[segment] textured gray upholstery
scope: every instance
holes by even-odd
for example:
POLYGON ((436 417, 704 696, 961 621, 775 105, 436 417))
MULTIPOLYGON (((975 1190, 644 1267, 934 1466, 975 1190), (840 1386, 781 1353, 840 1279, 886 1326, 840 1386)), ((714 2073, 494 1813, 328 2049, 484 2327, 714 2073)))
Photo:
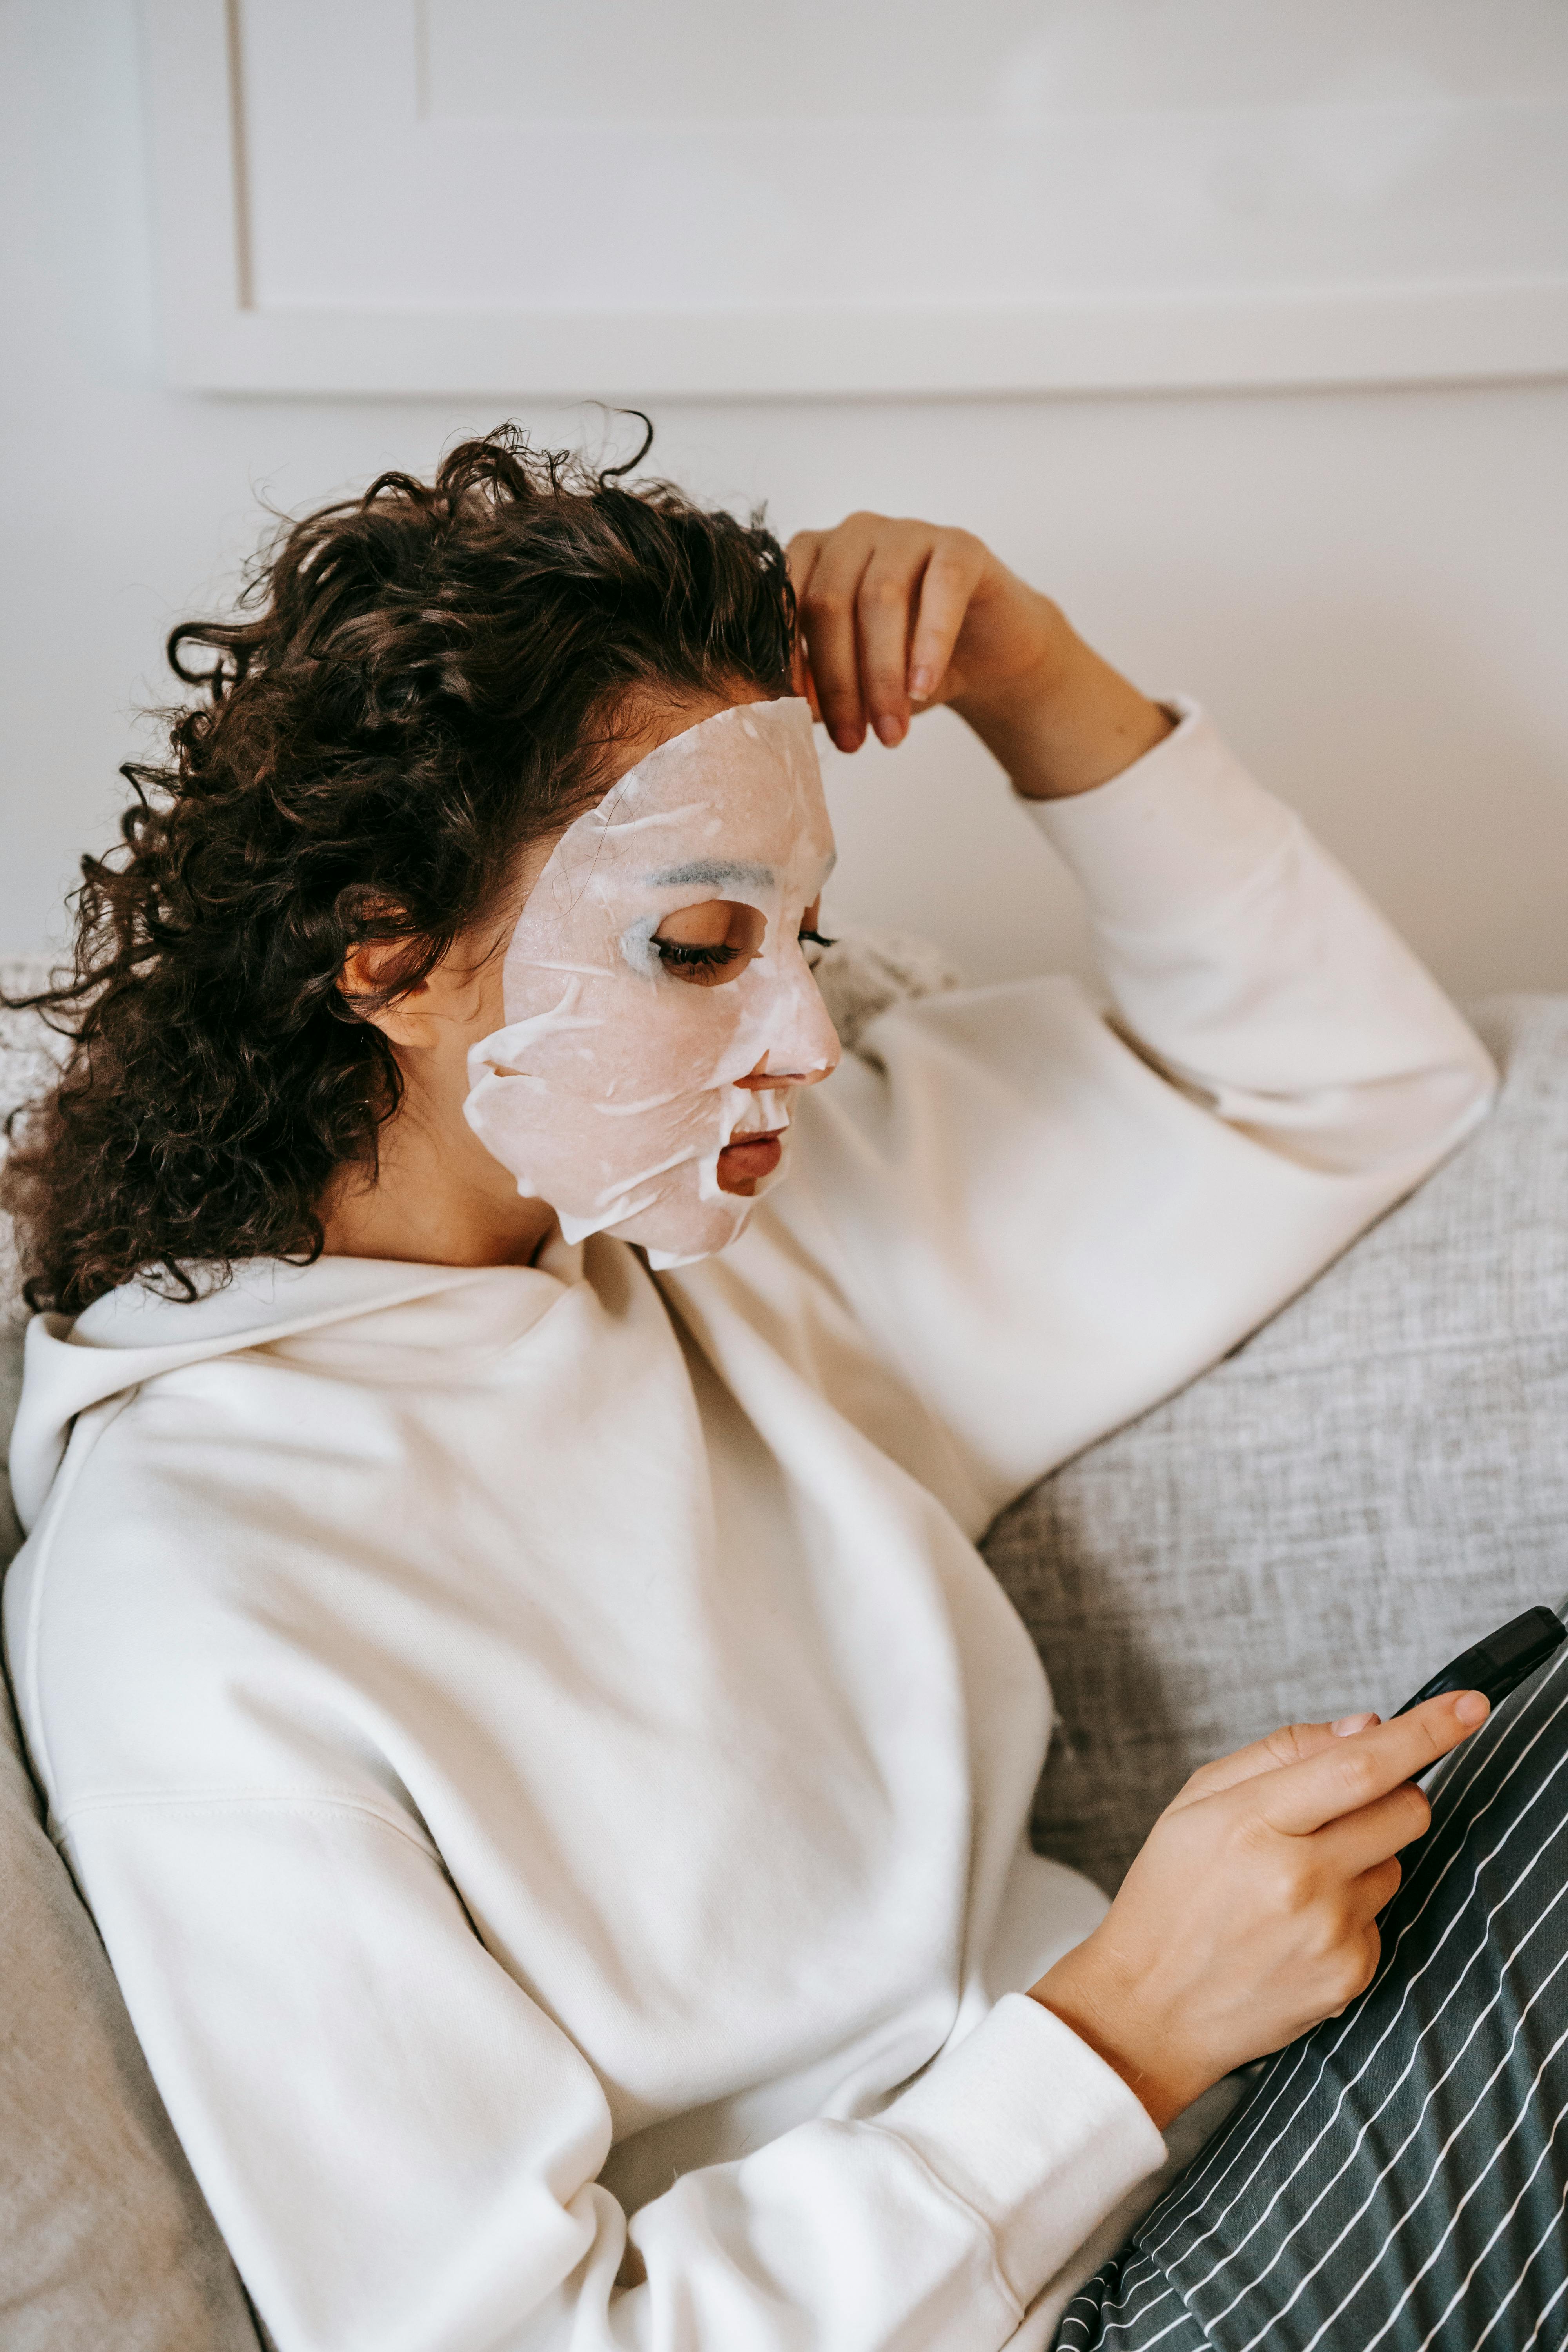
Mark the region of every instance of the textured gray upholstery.
POLYGON ((0 1712, 0 2335, 6 2352, 258 2352, 257 2339, 235 2272, 165 2116, 93 1926, 39 1820, 8 1704, 0 1712))
POLYGON ((1494 1116, 1450 1162, 1248 1342, 1183 1392, 1069 1464, 1003 1515, 985 1538, 986 1555, 1034 1634, 1053 1681, 1060 1720, 1036 1805, 1036 1843, 1114 1887, 1160 1809, 1194 1766, 1283 1722, 1396 1706, 1453 1654, 1520 1609, 1568 1590, 1568 999, 1515 997, 1481 1007, 1476 1022, 1506 1073, 1494 1116))

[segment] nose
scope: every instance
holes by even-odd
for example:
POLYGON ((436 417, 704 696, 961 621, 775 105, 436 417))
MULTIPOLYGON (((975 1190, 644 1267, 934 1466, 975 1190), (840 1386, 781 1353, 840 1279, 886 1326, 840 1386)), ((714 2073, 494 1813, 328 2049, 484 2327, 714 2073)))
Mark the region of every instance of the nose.
MULTIPOLYGON (((785 1085, 812 1086, 831 1075, 831 1068, 820 1067, 805 1071, 773 1070, 759 1065, 757 1070, 732 1082, 739 1089, 761 1092, 785 1085)), ((833 1066, 837 1067, 837 1056, 833 1066)))
POLYGON ((769 1045, 751 1073, 734 1083, 745 1090, 759 1091, 785 1085, 812 1086, 832 1074, 841 1056, 841 1046, 813 975, 802 958, 785 1004, 779 1009, 769 1045))

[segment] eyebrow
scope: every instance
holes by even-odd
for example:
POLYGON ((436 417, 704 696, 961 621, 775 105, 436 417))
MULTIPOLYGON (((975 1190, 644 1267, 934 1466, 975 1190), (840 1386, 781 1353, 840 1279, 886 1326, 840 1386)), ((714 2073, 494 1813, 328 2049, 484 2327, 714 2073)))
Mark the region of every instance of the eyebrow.
POLYGON ((773 868, 754 863, 699 860, 655 872, 645 878, 655 887, 719 887, 731 884, 760 887, 773 887, 775 877, 773 868))

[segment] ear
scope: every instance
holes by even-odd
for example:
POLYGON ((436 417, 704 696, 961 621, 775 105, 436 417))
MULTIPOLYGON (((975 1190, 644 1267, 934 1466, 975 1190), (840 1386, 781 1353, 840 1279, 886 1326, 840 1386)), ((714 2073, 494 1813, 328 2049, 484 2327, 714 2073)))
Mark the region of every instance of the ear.
POLYGON ((405 951, 402 942, 374 940, 361 943, 347 953, 338 982, 338 994, 359 1017, 380 1031, 395 1047, 416 1050, 430 1043, 430 1018, 433 973, 384 1003, 379 1000, 405 951))
POLYGON ((364 941, 346 955, 338 984, 340 995, 368 1024, 377 1027, 396 1051, 420 1053, 449 1047, 458 1033, 461 1041, 500 1023, 499 967, 490 941, 468 938, 456 941, 429 972, 382 1003, 377 1001, 395 978, 407 950, 405 941, 364 941))

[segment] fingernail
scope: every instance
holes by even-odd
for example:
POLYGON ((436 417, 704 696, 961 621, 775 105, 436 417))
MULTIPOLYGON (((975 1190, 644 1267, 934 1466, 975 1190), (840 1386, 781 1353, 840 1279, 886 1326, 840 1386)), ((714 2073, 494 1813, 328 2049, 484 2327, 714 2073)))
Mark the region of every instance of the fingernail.
POLYGON ((875 726, 878 738, 885 747, 893 748, 902 740, 903 729, 901 723, 893 714, 886 713, 877 718, 875 726))
POLYGON ((930 667, 920 666, 911 669, 909 680, 909 690, 912 700, 923 700, 930 693, 934 682, 930 667))
POLYGON ((1336 1720, 1331 1727, 1335 1736, 1351 1736, 1370 1727, 1378 1718, 1369 1711, 1347 1716, 1336 1720))
POLYGON ((1455 1701, 1455 1715, 1460 1722, 1468 1725, 1476 1725, 1485 1720, 1490 1711, 1489 1703, 1482 1693, 1475 1691, 1461 1693, 1455 1701))

